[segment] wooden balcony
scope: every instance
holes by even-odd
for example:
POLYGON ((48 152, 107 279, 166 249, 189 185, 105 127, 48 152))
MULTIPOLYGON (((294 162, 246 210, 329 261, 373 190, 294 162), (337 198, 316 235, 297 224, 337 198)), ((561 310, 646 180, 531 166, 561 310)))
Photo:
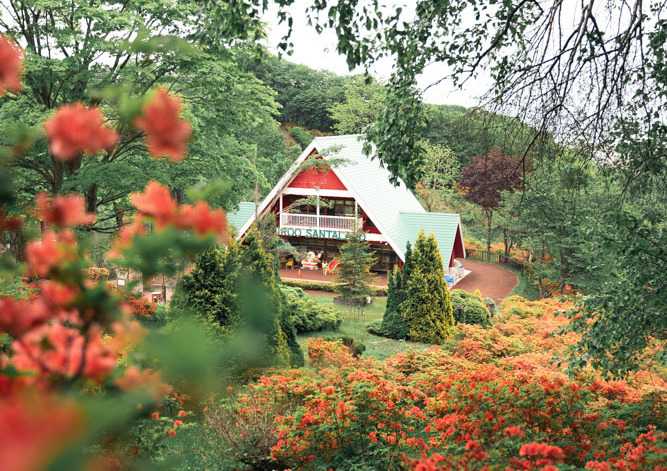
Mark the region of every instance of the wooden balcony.
POLYGON ((289 213, 280 213, 280 224, 279 228, 312 229, 330 230, 344 232, 352 232, 357 228, 363 227, 363 220, 361 217, 331 216, 309 214, 289 213))

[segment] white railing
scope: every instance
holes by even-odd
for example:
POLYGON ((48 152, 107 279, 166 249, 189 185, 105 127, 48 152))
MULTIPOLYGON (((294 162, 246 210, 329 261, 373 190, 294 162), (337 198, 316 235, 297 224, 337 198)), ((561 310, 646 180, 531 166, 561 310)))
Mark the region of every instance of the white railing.
POLYGON ((355 222, 358 229, 364 224, 362 218, 338 216, 332 216, 291 213, 280 213, 280 227, 309 228, 323 229, 343 231, 347 231, 351 232, 355 230, 355 222))

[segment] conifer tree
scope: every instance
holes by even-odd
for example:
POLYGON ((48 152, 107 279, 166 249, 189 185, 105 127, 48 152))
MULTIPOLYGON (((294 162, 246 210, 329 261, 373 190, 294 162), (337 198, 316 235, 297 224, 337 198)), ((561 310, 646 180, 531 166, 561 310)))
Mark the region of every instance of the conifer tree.
POLYGON ((347 234, 347 242, 341 246, 341 253, 340 257, 341 263, 339 270, 337 291, 347 300, 353 305, 362 307, 366 304, 366 300, 372 293, 370 269, 375 262, 375 258, 369 248, 369 244, 365 240, 365 235, 363 231, 359 230, 347 234))

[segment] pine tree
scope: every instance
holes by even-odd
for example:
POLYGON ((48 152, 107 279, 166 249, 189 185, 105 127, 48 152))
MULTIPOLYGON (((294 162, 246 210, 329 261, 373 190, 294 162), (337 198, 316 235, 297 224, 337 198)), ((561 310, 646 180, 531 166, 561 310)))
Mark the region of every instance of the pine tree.
POLYGON ((340 283, 335 289, 347 300, 352 304, 356 306, 364 306, 368 297, 372 294, 370 268, 375 262, 375 258, 369 248, 368 242, 364 241, 365 235, 363 231, 355 231, 347 234, 347 242, 341 246, 341 253, 340 257, 341 265, 339 269, 338 282, 340 283))
POLYGON ((177 291, 183 295, 172 301, 171 308, 192 309, 219 335, 223 337, 229 337, 238 327, 241 322, 241 310, 238 304, 236 284, 239 267, 239 245, 233 242, 228 248, 216 247, 201 254, 196 260, 192 271, 182 279, 181 285, 177 291))

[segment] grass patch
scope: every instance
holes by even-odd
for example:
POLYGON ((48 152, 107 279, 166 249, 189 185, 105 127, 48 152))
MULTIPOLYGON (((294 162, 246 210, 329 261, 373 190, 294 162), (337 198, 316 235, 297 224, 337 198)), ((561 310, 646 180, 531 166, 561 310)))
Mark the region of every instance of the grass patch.
POLYGON ((508 296, 520 296, 528 300, 534 301, 541 298, 539 291, 533 283, 529 281, 528 276, 523 274, 519 271, 503 265, 501 266, 514 273, 518 276, 519 281, 518 285, 514 288, 508 296))
POLYGON ((426 344, 389 339, 371 334, 366 331, 366 327, 370 322, 382 319, 386 306, 386 297, 376 297, 371 305, 367 306, 362 316, 353 309, 333 303, 333 295, 311 295, 311 298, 318 303, 332 306, 342 313, 344 319, 338 331, 325 331, 301 334, 296 338, 303 347, 308 338, 313 338, 337 336, 348 336, 367 346, 363 356, 368 357, 375 357, 381 360, 410 349, 424 350, 430 346, 426 344))

